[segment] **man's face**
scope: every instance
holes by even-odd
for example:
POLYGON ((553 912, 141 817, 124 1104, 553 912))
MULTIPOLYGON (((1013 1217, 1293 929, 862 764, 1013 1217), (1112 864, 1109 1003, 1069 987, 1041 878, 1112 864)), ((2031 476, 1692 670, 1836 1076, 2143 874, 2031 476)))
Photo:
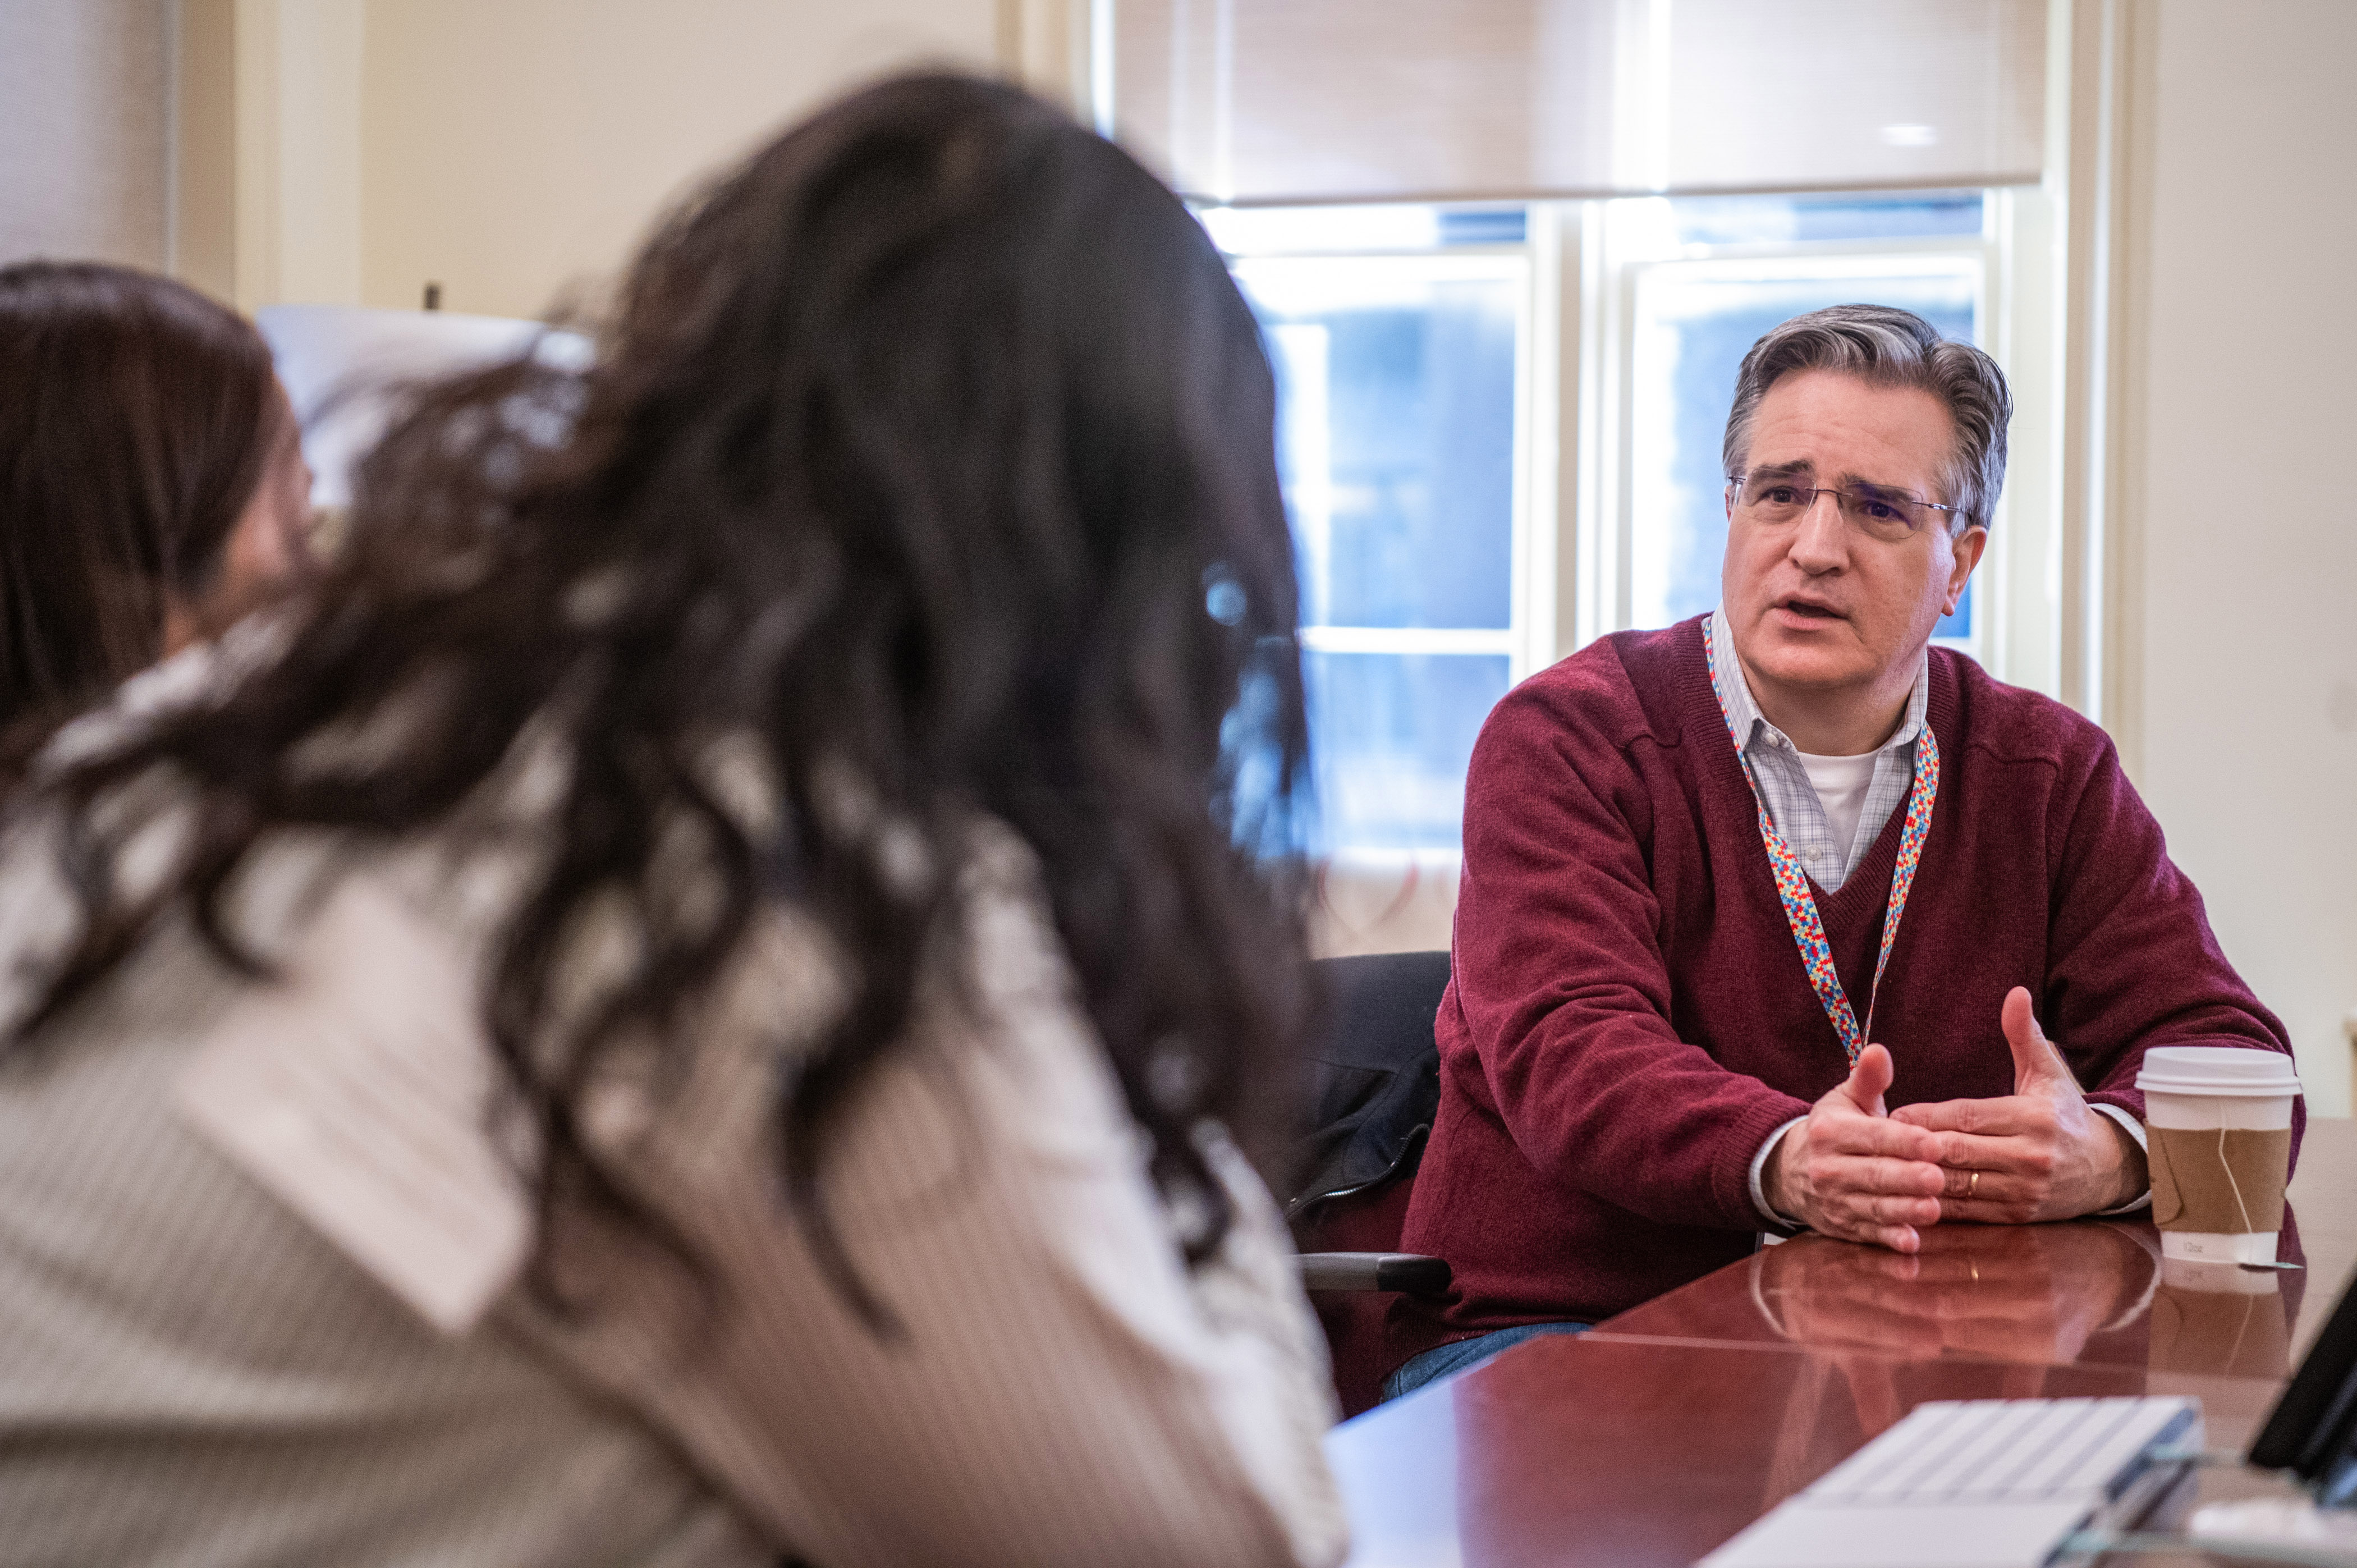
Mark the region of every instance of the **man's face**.
MULTIPOLYGON (((1765 526, 1748 522, 1743 509, 1731 505, 1721 592, 1738 650, 1752 682, 1779 695, 1813 700, 1855 692, 1861 703, 1880 703, 1912 682, 1916 660, 1941 616, 1953 610, 1986 543, 1986 531, 1975 527, 1953 539, 1943 515, 1895 543, 1851 529, 1834 496, 1824 495, 1796 522, 1765 526)), ((1955 440, 1952 419, 1937 398, 1919 389, 1878 387, 1837 371, 1805 371, 1786 375, 1771 385, 1756 410, 1745 469, 1778 467, 1802 485, 1844 489, 1859 482, 1900 489, 1937 502, 1953 503, 1940 481, 1955 440)))

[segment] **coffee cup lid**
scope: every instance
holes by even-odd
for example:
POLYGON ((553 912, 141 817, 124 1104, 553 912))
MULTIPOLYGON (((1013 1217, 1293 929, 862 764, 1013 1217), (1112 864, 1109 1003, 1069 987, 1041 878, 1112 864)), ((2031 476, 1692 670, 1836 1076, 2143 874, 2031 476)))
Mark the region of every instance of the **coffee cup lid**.
POLYGON ((2141 1090, 2233 1097, 2274 1097, 2299 1092, 2299 1084, 2293 1060, 2284 1053, 2259 1048, 2190 1046, 2155 1047, 2145 1054, 2136 1083, 2141 1090))

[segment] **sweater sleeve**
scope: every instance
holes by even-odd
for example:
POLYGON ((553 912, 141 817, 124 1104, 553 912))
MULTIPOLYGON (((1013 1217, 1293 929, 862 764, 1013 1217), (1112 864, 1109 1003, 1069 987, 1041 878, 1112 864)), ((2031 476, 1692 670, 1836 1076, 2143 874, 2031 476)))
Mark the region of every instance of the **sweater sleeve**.
POLYGON ((1535 682, 1507 696, 1482 730, 1469 773, 1462 886, 1455 931, 1455 1000, 1497 1112, 1525 1157, 1552 1181, 1662 1223, 1755 1230, 1763 1222, 1751 1196, 1751 1162, 1773 1131, 1808 1110, 1807 1103, 1723 1066, 1701 1047, 1681 1040, 1670 1024, 1671 986, 1649 862, 1652 806, 1628 754, 1656 743, 1641 734, 1622 746, 1564 690, 1535 682))
MULTIPOLYGON (((2229 963, 2208 923, 2200 893, 2168 856, 2161 829, 2124 774, 2113 744, 2104 737, 2081 789, 2058 794, 2057 813, 2066 812, 2050 875, 2049 962, 2040 1009, 2040 1020, 2095 1104, 2117 1106, 2142 1121, 2145 1099, 2134 1083, 2146 1051, 2158 1046, 2217 1046, 2291 1051, 2282 1023, 2257 1000, 2229 963)), ((2305 1100, 2295 1104, 2293 1159, 2305 1124, 2305 1100)))

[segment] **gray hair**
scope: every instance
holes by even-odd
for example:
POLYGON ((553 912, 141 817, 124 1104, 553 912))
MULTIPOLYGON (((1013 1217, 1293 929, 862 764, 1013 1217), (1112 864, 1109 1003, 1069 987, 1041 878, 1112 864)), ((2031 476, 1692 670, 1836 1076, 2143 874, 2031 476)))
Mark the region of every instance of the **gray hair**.
POLYGON ((2012 400, 2004 374, 1987 354, 1969 344, 1944 338, 1929 322, 1903 309, 1872 305, 1842 305, 1792 317, 1760 338, 1741 362, 1723 444, 1723 462, 1731 478, 1747 460, 1752 423, 1762 397, 1776 381, 1792 372, 1817 370, 1853 375, 1876 385, 1922 389, 1941 401, 1951 415, 1957 439, 1943 478, 1947 503, 1957 508, 1964 526, 1987 526, 2003 485, 2012 400))

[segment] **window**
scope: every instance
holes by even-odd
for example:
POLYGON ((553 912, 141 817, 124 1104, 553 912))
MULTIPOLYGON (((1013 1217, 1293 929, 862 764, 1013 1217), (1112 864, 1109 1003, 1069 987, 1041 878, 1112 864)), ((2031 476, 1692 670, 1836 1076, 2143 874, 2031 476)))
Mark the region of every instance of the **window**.
MULTIPOLYGON (((2040 401, 2036 352, 2044 299, 2034 274, 2013 271, 2012 230, 2047 220, 2033 190, 1647 199, 1460 209, 1397 206, 1207 210, 1204 218, 1262 320, 1279 382, 1279 456, 1298 550, 1320 850, 1330 854, 1456 850, 1466 764, 1482 720, 1511 684, 1598 634, 1670 624, 1716 605, 1725 535, 1720 443, 1739 359, 1763 331, 1795 314, 1850 300, 1899 305, 1997 354, 2026 408, 2040 401)), ((2008 665, 2005 573, 2042 571, 2047 440, 2041 425, 2016 418, 2013 473, 1986 561, 1938 636, 2015 680, 2039 686, 2049 595, 2019 589, 2008 665)))
POLYGON ((1237 277, 1261 318, 1280 385, 1279 448, 1303 588, 1303 637, 1321 850, 1453 849, 1458 842, 1465 767, 1482 718, 1523 669, 1517 601, 1523 436, 1522 405, 1530 273, 1520 211, 1437 212, 1428 208, 1212 212, 1208 222, 1232 255, 1237 277))
MULTIPOLYGON (((1609 217, 1629 304, 1622 437, 1627 457, 1618 626, 1658 628, 1715 607, 1726 533, 1721 444, 1739 360, 1760 335, 1792 316, 1840 303, 1868 302, 1911 309, 1950 337, 1982 343, 1986 283, 1985 197, 1977 193, 1885 198, 1747 198, 1616 201, 1609 217)), ((1974 589, 1934 634, 1952 645, 1975 650, 1974 589)))

